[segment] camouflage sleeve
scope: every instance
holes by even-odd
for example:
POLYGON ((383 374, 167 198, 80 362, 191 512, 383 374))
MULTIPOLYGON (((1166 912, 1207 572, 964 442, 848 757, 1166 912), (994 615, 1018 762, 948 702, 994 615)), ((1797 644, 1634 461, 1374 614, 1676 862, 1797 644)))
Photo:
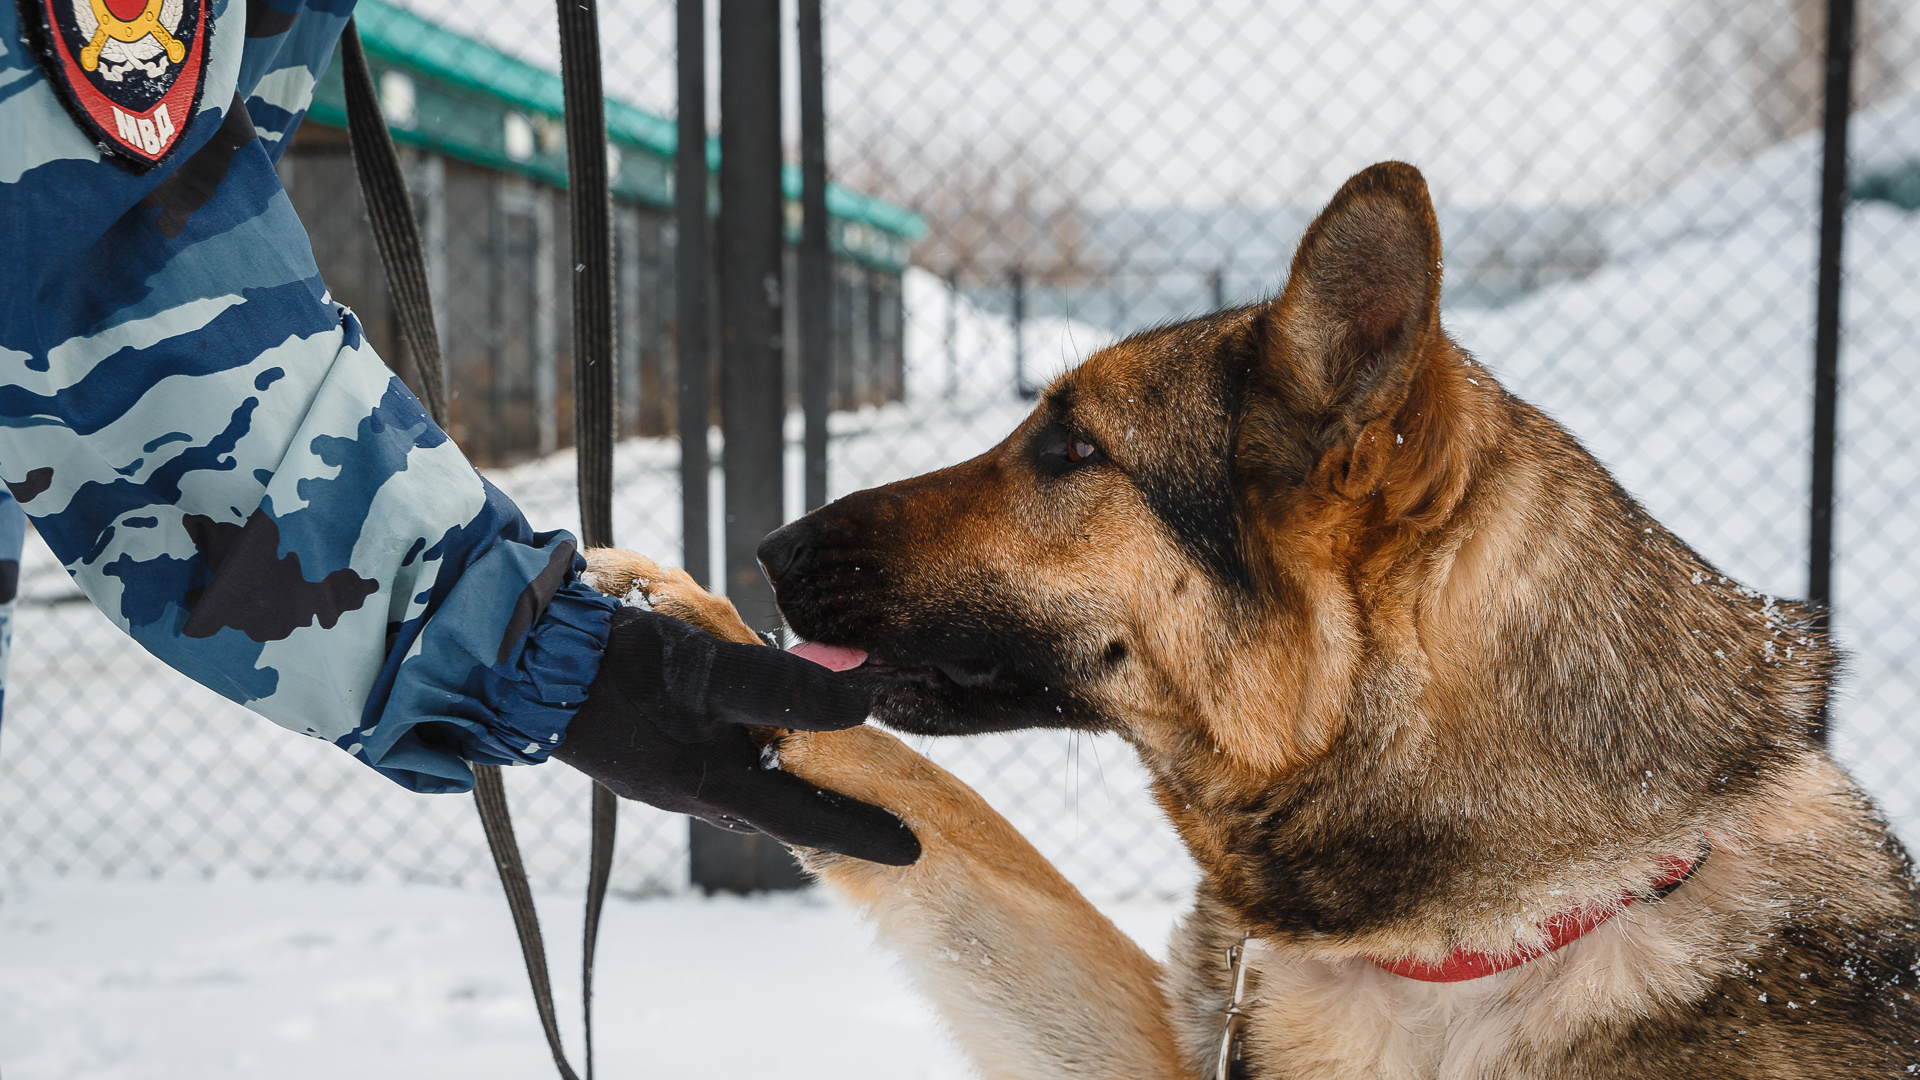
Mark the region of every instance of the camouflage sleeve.
POLYGON ((414 791, 466 790, 473 762, 539 762, 559 740, 598 667, 613 605, 576 581, 580 565, 571 536, 534 532, 517 509, 473 469, 368 346, 357 319, 324 290, 308 242, 273 169, 343 26, 352 0, 311 0, 283 11, 254 0, 38 0, 0 5, 0 230, 13 254, 0 262, 0 476, 84 592, 142 645, 181 672, 291 729, 332 742, 414 791))

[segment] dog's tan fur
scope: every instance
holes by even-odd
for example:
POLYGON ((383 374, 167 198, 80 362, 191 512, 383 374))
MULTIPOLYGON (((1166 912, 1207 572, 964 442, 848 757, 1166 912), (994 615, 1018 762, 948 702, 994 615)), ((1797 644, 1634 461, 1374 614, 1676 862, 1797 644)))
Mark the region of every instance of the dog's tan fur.
POLYGON ((760 645, 765 643, 747 626, 730 600, 706 592, 681 568, 663 566, 639 554, 612 548, 593 548, 583 553, 587 566, 581 580, 592 588, 691 624, 718 638, 738 643, 760 645))
MULTIPOLYGON (((1153 964, 964 785, 877 729, 781 738, 782 767, 900 814, 926 851, 907 869, 803 852, 808 867, 875 919, 986 1076, 1209 1077, 1227 995, 1224 947, 1249 933, 1258 939, 1244 1062, 1250 1077, 1901 1077, 1920 1062, 1913 984, 1920 965, 1920 913, 1903 850, 1809 730, 1824 706, 1833 653, 1804 608, 1742 590, 1647 516, 1561 427, 1507 393, 1439 327, 1440 233, 1419 173, 1391 162, 1352 179, 1304 236, 1285 290, 1274 301, 1136 335, 1069 372, 1009 440, 972 462, 834 503, 767 541, 783 612, 802 635, 874 653, 861 669, 883 722, 926 734, 1050 724, 1118 732, 1140 752, 1161 805, 1202 868, 1202 886, 1164 967, 1153 964), (1544 918, 1627 894, 1642 899, 1561 951, 1480 980, 1434 985, 1387 973, 1372 958, 1439 961, 1457 947, 1507 954, 1539 943, 1544 918), (1708 852, 1697 874, 1664 900, 1649 893, 1660 857, 1708 852)), ((657 599, 721 635, 751 641, 731 609, 651 567, 657 599)))

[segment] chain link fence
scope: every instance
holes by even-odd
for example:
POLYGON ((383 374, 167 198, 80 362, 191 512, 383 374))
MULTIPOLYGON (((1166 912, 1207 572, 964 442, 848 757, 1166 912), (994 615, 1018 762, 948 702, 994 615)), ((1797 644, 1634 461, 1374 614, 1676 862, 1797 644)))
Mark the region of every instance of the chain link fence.
MULTIPOLYGON (((1439 205, 1447 258, 1446 320, 1451 333, 1506 384, 1568 425, 1649 508, 1730 575, 1762 591, 1805 592, 1825 4, 1804 0, 1403 0, 944 4, 923 0, 838 0, 826 8, 829 165, 840 184, 917 211, 929 226, 897 278, 899 387, 832 417, 829 480, 834 496, 951 463, 991 446, 1025 413, 1032 390, 1103 344, 1140 327, 1273 294, 1310 216, 1351 172, 1387 157, 1421 166, 1439 205)), ((129 875, 243 873, 488 882, 493 872, 468 799, 415 796, 184 681, 136 649, 76 594, 53 559, 30 541, 0 753, 0 865, 11 871, 129 875)), ((1835 627, 1851 658, 1835 711, 1835 745, 1911 840, 1920 840, 1920 719, 1920 77, 1920 3, 1860 0, 1843 314, 1835 627)), ((1174 896, 1195 878, 1128 748, 1104 736, 1028 733, 915 744, 980 789, 1093 896, 1174 896)), ((658 118, 674 114, 673 4, 636 0, 603 7, 608 94, 658 118)), ((580 880, 586 841, 586 785, 568 769, 509 770, 509 785, 534 877, 552 886, 580 880)), ((623 545, 669 559, 681 551, 677 445, 665 436, 635 433, 617 455, 616 534, 623 545)), ((557 68, 552 8, 535 0, 405 0, 409 12, 537 67, 557 68)), ((679 819, 626 808, 614 884, 633 894, 686 889, 686 829, 679 819)), ((541 528, 573 524, 572 463, 564 453, 493 473, 541 528)), ((623 342, 668 358, 673 306, 645 289, 625 278, 623 342)), ((624 389, 629 432, 671 430, 652 395, 671 395, 670 370, 624 389)), ((564 274, 546 302, 545 340, 567 341, 564 274)), ((800 512, 799 419, 789 417, 788 513, 800 512)), ((541 444, 563 443, 571 424, 549 390, 541 444)), ((478 289, 481 264, 462 262, 440 288, 478 289)), ((385 303, 366 276, 341 298, 370 310, 385 303)), ((671 268, 671 227, 644 242, 671 268)), ((568 385, 551 356, 537 385, 568 385)))

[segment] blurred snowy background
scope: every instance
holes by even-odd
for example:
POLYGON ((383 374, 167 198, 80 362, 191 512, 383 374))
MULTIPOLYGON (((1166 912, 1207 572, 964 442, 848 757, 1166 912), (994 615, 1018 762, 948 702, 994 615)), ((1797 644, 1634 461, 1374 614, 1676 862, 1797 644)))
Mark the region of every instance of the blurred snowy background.
MULTIPOLYGON (((1566 423, 1652 511, 1734 578, 1777 595, 1805 594, 1823 4, 1797 0, 1623 0, 1553 5, 1512 0, 982 4, 852 1, 827 4, 829 162, 840 180, 916 208, 932 225, 905 276, 902 400, 833 417, 829 487, 837 495, 960 460, 996 442, 1030 407, 1019 393, 1134 328, 1271 294, 1300 229, 1348 173, 1387 156, 1415 162, 1433 184, 1448 247, 1448 329, 1507 385, 1566 423)), ((339 753, 295 738, 173 674, 125 643, 30 539, 0 755, 0 1076, 529 1074, 545 1060, 471 802, 402 793, 339 753)), ((1913 842, 1920 823, 1920 470, 1920 1, 1861 0, 1844 301, 1835 628, 1852 659, 1835 712, 1834 744, 1913 842)), ((811 897, 707 902, 689 895, 683 823, 629 807, 624 811, 600 1011, 608 1073, 963 1076, 921 1009, 852 919, 811 897)), ((987 795, 1081 886, 1155 948, 1195 872, 1150 803, 1130 750, 1108 738, 1042 732, 918 744, 987 795)), ((509 787, 558 949, 569 948, 586 838, 585 784, 561 768, 509 771, 509 787)), ((669 559, 680 552, 678 450, 672 439, 632 438, 617 453, 616 533, 622 544, 669 559)), ((641 0, 604 6, 609 93, 672 115, 672 5, 641 0)), ((537 64, 553 67, 552 10, 530 0, 412 0, 411 9, 537 64)), ((572 458, 565 453, 490 474, 543 528, 573 525, 572 458)), ((789 514, 799 512, 799 419, 790 417, 789 514)))

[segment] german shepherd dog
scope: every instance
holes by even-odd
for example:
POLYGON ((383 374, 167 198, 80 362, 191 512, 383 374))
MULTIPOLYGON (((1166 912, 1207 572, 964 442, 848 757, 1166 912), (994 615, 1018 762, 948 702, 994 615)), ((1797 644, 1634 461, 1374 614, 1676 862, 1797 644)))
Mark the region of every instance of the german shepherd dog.
MULTIPOLYGON (((842 499, 769 536, 760 553, 790 627, 872 692, 878 720, 902 732, 947 735, 1043 726, 1118 733, 1136 749, 1203 879, 1162 965, 1129 941, 972 790, 877 728, 779 737, 780 767, 894 811, 918 833, 925 854, 905 869, 803 851, 808 868, 874 920, 985 1077, 1855 1078, 1920 1074, 1920 910, 1906 853, 1818 736, 1836 656, 1808 608, 1743 589, 1653 520, 1561 426, 1509 394, 1440 327, 1441 241, 1424 180, 1412 166, 1385 162, 1350 179, 1305 234, 1277 299, 1135 334, 1062 376, 1005 442, 965 464, 842 499)), ((597 565, 658 582, 656 601, 726 636, 754 640, 730 609, 678 577, 603 551, 597 565)))

